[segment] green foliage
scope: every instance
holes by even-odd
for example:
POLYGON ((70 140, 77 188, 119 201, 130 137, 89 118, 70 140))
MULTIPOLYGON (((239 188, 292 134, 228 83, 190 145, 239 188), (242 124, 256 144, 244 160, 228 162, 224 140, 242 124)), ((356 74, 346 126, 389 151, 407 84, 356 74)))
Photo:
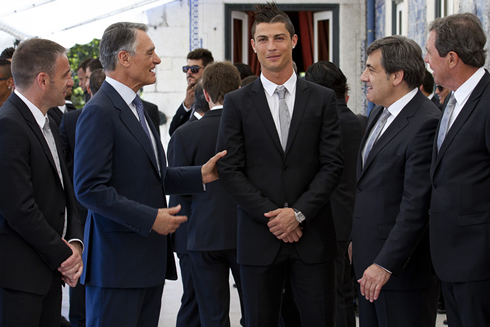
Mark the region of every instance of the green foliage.
POLYGON ((75 83, 73 89, 72 101, 76 108, 79 109, 83 107, 85 103, 82 89, 79 85, 79 80, 77 75, 77 68, 85 59, 90 58, 99 58, 99 48, 100 40, 94 38, 92 41, 86 44, 82 45, 77 44, 71 48, 67 54, 72 71, 73 75, 73 79, 75 83))

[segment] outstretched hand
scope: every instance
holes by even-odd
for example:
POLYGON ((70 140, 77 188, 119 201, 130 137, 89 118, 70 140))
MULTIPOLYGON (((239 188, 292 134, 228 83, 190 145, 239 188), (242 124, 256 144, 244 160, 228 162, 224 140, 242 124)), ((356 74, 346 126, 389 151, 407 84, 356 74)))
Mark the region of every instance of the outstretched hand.
POLYGON ((224 150, 222 151, 217 153, 216 155, 211 158, 201 167, 202 181, 205 184, 209 183, 218 179, 219 178, 217 169, 216 165, 218 160, 225 156, 227 152, 228 151, 224 150))

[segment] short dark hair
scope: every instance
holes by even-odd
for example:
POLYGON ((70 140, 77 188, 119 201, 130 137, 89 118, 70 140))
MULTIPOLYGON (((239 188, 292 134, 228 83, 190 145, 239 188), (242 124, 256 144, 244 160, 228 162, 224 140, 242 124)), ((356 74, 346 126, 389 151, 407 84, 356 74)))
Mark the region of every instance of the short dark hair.
POLYGON ((420 46, 414 41, 403 36, 395 35, 377 40, 370 44, 367 50, 367 56, 371 55, 375 51, 380 50, 382 56, 381 61, 381 65, 388 75, 399 71, 403 71, 404 75, 403 79, 411 90, 412 89, 418 87, 422 84, 425 72, 425 65, 420 46))
POLYGON ((94 58, 87 58, 81 62, 77 68, 77 73, 81 68, 85 73, 86 69, 88 62, 89 62, 94 58))
POLYGON ((92 93, 92 97, 99 90, 104 81, 106 76, 105 73, 102 68, 98 68, 100 69, 95 69, 91 74, 89 80, 89 84, 90 90, 92 93))
POLYGON ((206 66, 214 61, 211 51, 208 50, 203 48, 198 48, 188 53, 187 58, 189 60, 197 60, 202 59, 202 63, 205 68, 206 66))
POLYGON ((194 93, 194 101, 192 105, 192 109, 196 112, 202 115, 203 115, 208 111, 210 110, 208 102, 207 102, 204 94, 201 80, 200 80, 195 84, 194 93))
POLYGON ((56 61, 60 56, 65 55, 67 50, 62 46, 57 43, 50 40, 37 38, 33 38, 22 41, 16 50, 12 59, 11 69, 16 87, 21 89, 30 86, 38 74, 43 72, 50 76, 54 75, 56 61))
POLYGON ((331 89, 336 93, 336 98, 340 99, 344 99, 349 90, 346 77, 340 69, 336 65, 331 62, 327 61, 320 61, 311 65, 307 70, 305 76, 305 80, 318 84, 331 89))
POLYGON ((98 69, 102 69, 103 67, 99 59, 97 58, 94 58, 90 59, 86 65, 85 71, 88 67, 92 73, 93 72, 98 69))
POLYGON ((255 20, 253 24, 251 30, 251 34, 253 40, 255 37, 256 26, 261 23, 284 23, 291 37, 295 34, 295 29, 288 15, 284 12, 278 9, 275 2, 268 2, 265 4, 259 4, 255 5, 255 9, 254 14, 255 20))
POLYGON ((259 77, 255 75, 251 75, 245 78, 241 81, 241 87, 243 87, 253 82, 258 78, 259 78, 259 77))
POLYGON ((4 78, 10 78, 12 77, 11 68, 11 61, 7 59, 3 58, 0 58, 0 73, 2 73, 4 78))
POLYGON ((203 87, 209 95, 211 99, 214 103, 223 103, 224 97, 226 93, 239 89, 241 80, 238 69, 229 62, 223 61, 225 62, 216 62, 211 64, 206 67, 201 78, 203 87))
POLYGON ((249 76, 254 75, 252 70, 250 66, 247 64, 243 63, 239 62, 241 63, 235 63, 233 64, 238 70, 239 71, 241 80, 249 76))
POLYGON ((435 19, 429 26, 429 32, 435 31, 435 47, 441 57, 445 57, 450 51, 456 52, 463 62, 467 65, 475 67, 481 67, 485 64, 486 54, 485 46, 486 42, 486 35, 482 28, 480 20, 474 15, 470 13, 461 13, 435 19))
POLYGON ((424 91, 430 94, 433 93, 434 89, 434 77, 426 68, 422 85, 424 91))
POLYGON ((5 48, 0 55, 0 58, 6 59, 10 59, 12 58, 15 51, 15 48, 13 47, 7 47, 9 48, 5 48))
POLYGON ((144 24, 125 22, 118 22, 120 23, 115 23, 109 26, 104 32, 99 46, 100 60, 105 71, 113 71, 116 69, 116 65, 118 61, 118 55, 120 51, 128 51, 132 57, 136 55, 136 46, 137 38, 136 33, 138 29, 145 32, 148 30, 148 26, 144 24))

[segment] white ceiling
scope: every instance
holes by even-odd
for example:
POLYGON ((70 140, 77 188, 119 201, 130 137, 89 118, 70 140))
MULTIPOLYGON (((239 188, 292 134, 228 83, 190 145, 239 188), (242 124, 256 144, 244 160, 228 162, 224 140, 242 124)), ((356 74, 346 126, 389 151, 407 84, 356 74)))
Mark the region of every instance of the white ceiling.
POLYGON ((4 48, 12 46, 15 39, 21 40, 25 38, 34 37, 46 38, 59 43, 68 49, 76 44, 85 44, 96 38, 100 39, 106 27, 115 22, 124 21, 147 23, 146 10, 159 6, 173 0, 85 0, 81 1, 67 0, 13 0, 5 1, 0 7, 0 53, 4 48))

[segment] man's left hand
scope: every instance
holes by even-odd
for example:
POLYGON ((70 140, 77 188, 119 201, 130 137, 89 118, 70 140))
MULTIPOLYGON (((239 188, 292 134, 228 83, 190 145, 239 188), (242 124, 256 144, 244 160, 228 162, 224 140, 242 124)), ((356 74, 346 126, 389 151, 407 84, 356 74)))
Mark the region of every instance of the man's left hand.
POLYGON ((389 272, 375 264, 371 264, 365 271, 362 278, 357 281, 360 285, 360 292, 368 301, 372 302, 378 299, 381 290, 383 286, 387 283, 391 276, 389 272))
POLYGON ((204 184, 209 183, 218 179, 219 178, 217 169, 216 165, 217 161, 226 155, 227 151, 223 150, 208 160, 208 162, 204 164, 201 168, 202 180, 204 184))

